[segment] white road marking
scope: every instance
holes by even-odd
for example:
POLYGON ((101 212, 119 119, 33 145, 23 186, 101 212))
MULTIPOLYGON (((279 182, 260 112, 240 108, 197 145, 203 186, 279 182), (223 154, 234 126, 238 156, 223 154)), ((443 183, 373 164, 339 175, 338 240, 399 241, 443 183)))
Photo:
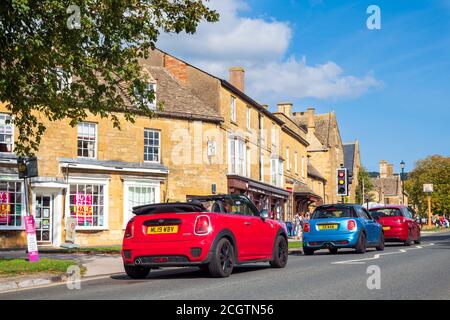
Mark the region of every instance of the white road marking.
POLYGON ((397 254, 402 253, 407 253, 407 251, 418 249, 423 249, 424 246, 431 246, 435 244, 433 243, 427 244, 429 245, 415 246, 414 248, 402 249, 397 250, 399 251, 384 253, 380 253, 376 254, 372 257, 368 258, 356 259, 341 261, 333 262, 330 264, 363 264, 367 263, 364 261, 376 260, 380 258, 381 256, 397 254))

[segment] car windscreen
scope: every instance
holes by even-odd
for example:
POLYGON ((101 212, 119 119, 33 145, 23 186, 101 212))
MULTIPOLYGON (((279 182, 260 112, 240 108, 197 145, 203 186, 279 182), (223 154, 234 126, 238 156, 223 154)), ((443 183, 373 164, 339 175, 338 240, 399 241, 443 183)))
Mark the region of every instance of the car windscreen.
POLYGON ((393 208, 382 208, 378 209, 375 209, 370 211, 370 214, 374 217, 391 217, 402 216, 401 212, 399 209, 393 208))
POLYGON ((317 208, 314 212, 312 216, 312 219, 316 219, 335 218, 348 218, 353 217, 353 214, 351 208, 347 207, 329 207, 325 208, 317 208))

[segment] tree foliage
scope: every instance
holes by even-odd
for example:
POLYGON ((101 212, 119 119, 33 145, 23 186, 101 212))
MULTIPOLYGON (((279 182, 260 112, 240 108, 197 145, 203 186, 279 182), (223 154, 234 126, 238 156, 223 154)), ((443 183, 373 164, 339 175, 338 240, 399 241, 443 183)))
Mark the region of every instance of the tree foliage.
POLYGON ((19 155, 32 155, 38 150, 41 137, 45 130, 42 116, 52 121, 68 118, 72 127, 85 118, 88 113, 110 118, 116 128, 121 126, 116 112, 123 113, 127 121, 133 121, 137 112, 151 117, 153 113, 144 102, 154 100, 154 91, 148 89, 148 76, 142 71, 138 61, 148 56, 149 49, 154 47, 160 32, 179 33, 195 33, 198 24, 203 21, 214 22, 218 20, 218 14, 206 6, 203 0, 2 0, 0 7, 0 101, 7 104, 7 108, 13 115, 13 121, 19 132, 15 145, 15 152, 19 155))
MULTIPOLYGON (((368 171, 363 167, 361 166, 360 170, 358 174, 358 183, 359 183, 358 187, 356 191, 356 202, 361 204, 365 202, 366 202, 366 200, 365 195, 370 196, 371 191, 375 190, 374 189, 374 185, 370 179, 370 175, 368 171), (363 185, 364 187, 364 195, 363 193, 363 185)), ((374 199, 369 198, 369 201, 372 201, 374 199)))
POLYGON ((409 202, 416 206, 421 214, 425 214, 427 211, 427 196, 423 191, 423 184, 433 184, 434 191, 431 195, 432 203, 432 213, 441 215, 450 213, 450 157, 448 157, 437 155, 433 155, 417 162, 413 171, 408 175, 408 179, 405 183, 405 188, 409 195, 409 202))

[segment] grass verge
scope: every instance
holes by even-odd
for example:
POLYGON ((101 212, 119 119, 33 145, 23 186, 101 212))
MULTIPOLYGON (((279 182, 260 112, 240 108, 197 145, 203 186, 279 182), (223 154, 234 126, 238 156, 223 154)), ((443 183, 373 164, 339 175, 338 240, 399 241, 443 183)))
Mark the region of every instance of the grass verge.
POLYGON ((291 249, 302 249, 303 245, 301 241, 289 241, 288 244, 288 248, 291 249))
MULTIPOLYGON (((59 274, 66 273, 68 267, 74 265, 78 265, 77 261, 71 260, 66 260, 54 259, 42 258, 36 262, 30 262, 25 259, 0 259, 0 276, 8 276, 25 275, 39 273, 44 273, 59 274)), ((85 268, 80 266, 82 273, 85 273, 85 268)))

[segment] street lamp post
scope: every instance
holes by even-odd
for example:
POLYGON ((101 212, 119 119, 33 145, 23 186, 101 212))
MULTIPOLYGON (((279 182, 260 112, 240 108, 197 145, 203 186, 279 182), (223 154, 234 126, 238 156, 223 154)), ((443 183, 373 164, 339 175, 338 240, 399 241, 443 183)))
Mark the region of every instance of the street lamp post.
POLYGON ((402 204, 405 204, 404 197, 404 174, 405 162, 402 160, 400 164, 401 170, 401 175, 402 191, 402 204))

